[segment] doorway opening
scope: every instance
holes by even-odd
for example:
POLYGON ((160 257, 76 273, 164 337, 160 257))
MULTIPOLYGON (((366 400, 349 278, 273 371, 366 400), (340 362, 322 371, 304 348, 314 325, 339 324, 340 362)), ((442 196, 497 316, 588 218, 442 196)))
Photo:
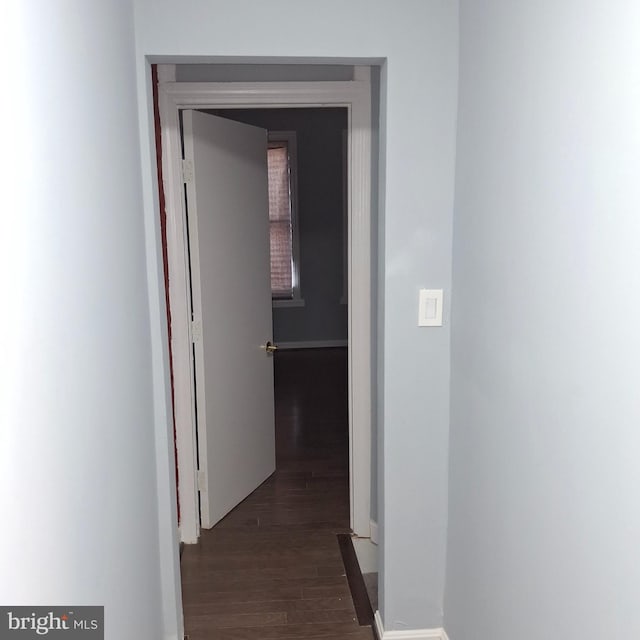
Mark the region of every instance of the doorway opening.
POLYGON ((200 478, 196 464, 192 344, 193 320, 190 316, 188 276, 186 272, 186 235, 182 154, 179 115, 184 109, 240 109, 339 107, 347 110, 348 197, 348 300, 348 377, 349 455, 349 493, 350 527, 357 535, 370 536, 371 392, 371 199, 371 104, 368 68, 358 68, 354 81, 324 82, 194 83, 160 82, 159 100, 162 128, 162 160, 167 208, 167 236, 175 400, 177 453, 181 518, 180 533, 182 541, 189 543, 198 540, 200 529, 197 493, 200 478))

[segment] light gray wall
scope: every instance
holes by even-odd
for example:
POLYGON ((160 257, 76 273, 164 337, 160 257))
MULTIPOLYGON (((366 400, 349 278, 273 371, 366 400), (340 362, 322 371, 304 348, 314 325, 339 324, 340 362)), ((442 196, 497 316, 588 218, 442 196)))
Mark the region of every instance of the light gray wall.
POLYGON ((295 131, 297 146, 298 200, 298 218, 301 288, 304 306, 287 308, 273 307, 273 329, 275 342, 297 342, 347 339, 347 305, 340 303, 343 290, 343 267, 342 132, 347 126, 347 109, 304 108, 300 109, 210 110, 209 112, 274 131, 295 131))
POLYGON ((638 286, 640 222, 640 4, 631 1, 525 2, 464 0, 461 9, 460 107, 455 221, 450 507, 445 624, 451 640, 524 640, 640 637, 638 540, 639 536, 640 453, 640 295, 638 286))
MULTIPOLYGON (((382 253, 379 258, 384 296, 381 349, 384 366, 380 391, 384 414, 379 416, 384 462, 379 480, 379 502, 385 503, 384 520, 382 591, 381 609, 386 628, 391 630, 436 627, 442 623, 447 502, 447 463, 449 408, 449 312, 445 309, 445 327, 430 330, 417 328, 417 300, 419 287, 443 287, 449 300, 457 80, 457 2, 436 0, 407 0, 399 5, 383 0, 328 0, 321 4, 300 3, 294 0, 274 0, 266 4, 243 0, 231 3, 220 0, 134 0, 142 129, 149 130, 148 89, 145 78, 145 55, 157 62, 229 62, 229 57, 240 56, 243 63, 276 62, 290 56, 297 62, 330 64, 385 63, 385 95, 381 118, 386 154, 382 253), (287 38, 272 37, 283 29, 282 16, 286 16, 287 38)), ((153 156, 144 148, 143 167, 147 185, 153 172, 153 156)), ((154 214, 147 204, 148 219, 154 214)))
POLYGON ((12 88, 12 100, 5 103, 5 141, 12 160, 0 173, 4 195, 0 253, 3 306, 0 346, 2 373, 0 412, 0 545, 2 549, 0 600, 3 604, 105 605, 107 640, 177 637, 176 629, 163 628, 161 599, 154 427, 160 424, 154 406, 144 228, 139 154, 132 5, 128 2, 87 3, 83 0, 68 0, 63 3, 23 2, 4 5, 1 43, 2 59, 12 61, 5 80, 12 88))

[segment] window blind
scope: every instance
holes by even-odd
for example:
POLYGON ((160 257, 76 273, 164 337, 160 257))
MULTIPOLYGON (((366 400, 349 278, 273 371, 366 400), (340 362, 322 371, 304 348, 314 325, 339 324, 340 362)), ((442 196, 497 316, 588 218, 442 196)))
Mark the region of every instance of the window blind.
POLYGON ((271 279, 272 297, 277 298, 293 298, 292 257, 292 233, 289 158, 288 148, 286 142, 275 142, 269 144, 268 154, 269 210, 270 229, 271 279))

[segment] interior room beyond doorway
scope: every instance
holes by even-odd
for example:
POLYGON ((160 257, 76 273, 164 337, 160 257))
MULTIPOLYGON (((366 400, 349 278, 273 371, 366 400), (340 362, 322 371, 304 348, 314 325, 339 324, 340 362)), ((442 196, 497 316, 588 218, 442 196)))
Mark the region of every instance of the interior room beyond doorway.
POLYGON ((300 261, 294 268, 299 277, 299 298, 290 305, 288 300, 274 300, 273 319, 274 339, 279 348, 297 348, 346 346, 348 334, 347 279, 347 217, 346 202, 347 180, 346 151, 347 110, 343 108, 295 108, 291 109, 228 109, 206 110, 211 114, 263 128, 275 136, 279 132, 293 133, 295 142, 294 166, 290 167, 293 178, 297 173, 296 188, 292 202, 295 212, 293 219, 293 242, 299 242, 293 257, 300 261))

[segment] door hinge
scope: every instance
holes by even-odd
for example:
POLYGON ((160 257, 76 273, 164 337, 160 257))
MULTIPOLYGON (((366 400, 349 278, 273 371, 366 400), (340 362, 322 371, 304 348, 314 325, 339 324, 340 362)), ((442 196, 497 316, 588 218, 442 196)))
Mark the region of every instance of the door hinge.
POLYGON ((191 183, 193 180, 193 161, 189 159, 182 159, 182 177, 184 183, 191 183))
POLYGON ((202 338, 202 325, 200 320, 194 320, 191 324, 191 338, 193 343, 199 342, 202 338))
POLYGON ((197 470, 197 480, 198 490, 202 492, 206 492, 206 481, 205 472, 202 470, 197 470))

